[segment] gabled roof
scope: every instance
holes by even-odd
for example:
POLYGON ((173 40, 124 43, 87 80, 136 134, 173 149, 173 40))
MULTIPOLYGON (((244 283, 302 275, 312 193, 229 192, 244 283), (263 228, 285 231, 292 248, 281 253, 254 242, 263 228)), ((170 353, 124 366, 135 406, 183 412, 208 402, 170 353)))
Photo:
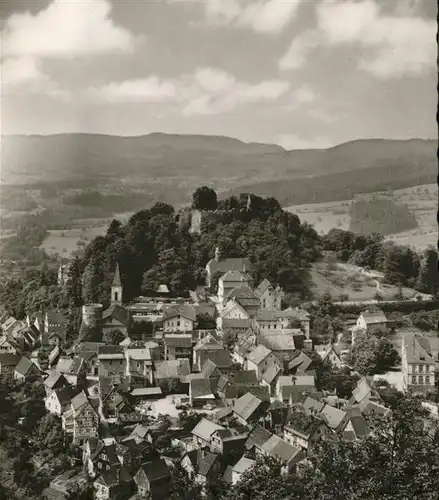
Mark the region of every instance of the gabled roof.
POLYGON ((256 270, 255 267, 249 259, 244 257, 237 258, 228 258, 218 261, 212 259, 207 263, 206 267, 212 276, 218 272, 225 273, 230 270, 236 270, 249 272, 253 272, 256 270))
POLYGON ((170 347, 177 347, 188 348, 192 347, 192 334, 190 333, 188 334, 164 334, 163 338, 166 345, 170 347))
POLYGON ((233 365, 233 360, 230 354, 225 348, 221 350, 208 351, 205 355, 206 360, 210 360, 217 366, 221 369, 228 368, 233 365))
POLYGON ((199 475, 206 477, 211 471, 214 465, 219 462, 219 456, 211 452, 199 449, 194 449, 196 450, 189 451, 186 455, 190 460, 199 475))
POLYGON ((303 321, 309 321, 310 318, 308 313, 304 310, 297 307, 295 308, 290 307, 286 309, 281 311, 276 311, 276 314, 278 318, 298 319, 298 320, 303 321))
POLYGON ((262 310, 259 310, 255 317, 256 321, 261 322, 277 322, 279 318, 278 317, 275 311, 264 309, 260 309, 262 310))
POLYGON ((288 386, 294 386, 315 387, 315 378, 311 375, 288 375, 286 376, 280 376, 277 382, 279 387, 288 386))
POLYGON ((116 345, 103 345, 98 347, 98 355, 99 359, 121 359, 125 357, 123 347, 116 345))
POLYGON ((191 321, 195 322, 196 318, 196 312, 194 307, 182 304, 179 305, 171 306, 165 309, 163 316, 164 321, 172 319, 176 317, 182 317, 191 321))
POLYGON ((246 421, 251 419, 260 409, 263 405, 263 401, 256 397, 252 394, 248 392, 236 400, 234 404, 233 409, 234 413, 246 421))
POLYGON ((127 348, 125 352, 127 356, 128 357, 134 360, 141 361, 151 361, 151 354, 150 349, 146 348, 127 348))
POLYGON ((180 377, 190 374, 190 367, 188 359, 179 359, 177 360, 173 360, 160 362, 156 363, 154 375, 156 379, 180 379, 180 377))
POLYGON ((264 361, 264 360, 273 352, 263 345, 259 345, 256 347, 248 354, 247 359, 257 365, 258 365, 264 361))
POLYGON ((102 317, 104 323, 106 319, 111 318, 115 319, 123 325, 126 326, 130 325, 129 324, 129 320, 125 309, 120 306, 116 304, 113 304, 107 309, 103 312, 102 317))
POLYGON ((352 393, 352 397, 355 402, 358 403, 362 402, 364 399, 369 397, 371 393, 371 389, 367 382, 368 381, 364 378, 363 378, 358 381, 356 386, 352 393))
POLYGON ((321 418, 325 421, 330 428, 334 430, 338 428, 346 416, 346 412, 343 411, 326 404, 319 414, 321 418))
POLYGON ((213 398, 214 396, 212 389, 210 380, 205 378, 192 378, 189 383, 190 387, 189 391, 192 398, 213 398))
POLYGON ((262 372, 262 380, 269 384, 272 384, 281 371, 280 367, 274 363, 267 367, 267 369, 262 372))
POLYGON ((367 324, 383 323, 387 322, 387 318, 385 314, 380 310, 372 311, 366 310, 361 313, 361 315, 364 319, 367 324))
POLYGON ((207 350, 207 351, 214 350, 223 350, 224 346, 209 333, 204 337, 199 340, 194 347, 194 351, 207 350))
POLYGON ((278 436, 273 434, 262 446, 262 451, 266 454, 277 458, 282 461, 290 462, 295 461, 301 456, 300 449, 296 448, 285 441, 278 436))
POLYGON ((229 270, 219 278, 219 281, 226 283, 247 282, 248 282, 249 278, 248 276, 239 270, 229 270))
POLYGON ((238 462, 233 466, 232 471, 237 474, 242 474, 246 472, 253 467, 256 463, 257 462, 253 460, 245 457, 246 456, 242 456, 238 462))
POLYGON ((167 294, 169 293, 169 289, 166 284, 162 284, 157 288, 156 293, 167 294))
POLYGON ((367 423, 365 419, 362 415, 356 415, 351 417, 350 416, 350 421, 354 429, 354 430, 356 437, 363 437, 367 435, 368 433, 368 427, 367 423))
POLYGON ((26 376, 31 369, 35 370, 35 368, 38 372, 40 371, 38 367, 29 359, 24 357, 23 356, 15 368, 16 372, 23 376, 26 376))
POLYGON ((49 375, 45 381, 44 380, 44 385, 49 389, 53 389, 58 382, 65 384, 67 384, 67 382, 64 376, 60 373, 56 371, 51 371, 49 375))
POLYGON ((304 352, 300 352, 299 355, 290 361, 288 366, 289 370, 298 369, 302 371, 306 371, 312 363, 312 361, 304 352))
POLYGON ((79 356, 75 356, 74 358, 60 358, 55 368, 57 372, 68 375, 78 375, 83 368, 84 362, 83 358, 79 356))
POLYGON ((268 279, 264 278, 266 279, 262 280, 255 290, 256 294, 260 296, 267 290, 270 288, 274 288, 273 287, 268 279))
POLYGON ((256 373, 254 370, 237 370, 239 371, 232 372, 227 375, 226 378, 229 383, 235 385, 258 385, 258 381, 256 373))
POLYGON ((0 365, 3 366, 16 366, 19 362, 21 357, 17 354, 9 353, 2 353, 4 354, 0 354, 0 365))
POLYGON ((131 394, 131 395, 135 397, 138 396, 157 395, 161 395, 163 390, 159 387, 146 387, 144 388, 136 388, 132 389, 131 394))
POLYGON ((235 344, 234 348, 234 352, 235 352, 245 358, 247 358, 248 354, 253 350, 255 346, 254 343, 254 339, 245 335, 235 344))
POLYGON ((317 414, 321 412, 325 405, 321 402, 313 398, 308 396, 303 403, 303 407, 306 413, 309 414, 317 414))
POLYGON ((251 325, 251 319, 242 318, 222 318, 222 327, 224 330, 229 329, 237 329, 244 330, 248 329, 251 325))
POLYGON ((194 428, 191 432, 191 434, 204 440, 209 441, 212 434, 219 430, 223 429, 225 428, 205 418, 202 418, 194 428))
POLYGON ((279 351, 296 351, 296 346, 294 336, 287 333, 281 332, 262 332, 259 337, 260 342, 264 344, 267 348, 274 352, 279 351))
POLYGON ((232 407, 228 406, 227 406, 217 410, 214 414, 214 416, 215 420, 219 422, 220 421, 229 417, 233 414, 233 410, 232 407))
POLYGON ((211 360, 207 359, 202 366, 199 374, 191 374, 191 376, 196 375, 195 379, 196 378, 205 378, 218 377, 221 375, 221 371, 217 365, 211 360))
POLYGON ((73 409, 76 410, 86 404, 90 404, 90 402, 85 391, 81 391, 81 392, 74 397, 73 397, 71 401, 73 409))
POLYGON ((106 344, 102 342, 82 342, 77 346, 76 351, 77 352, 90 352, 97 353, 100 346, 104 346, 106 344))
POLYGON ((170 478, 170 472, 168 466, 163 458, 158 458, 158 459, 142 464, 139 470, 135 476, 135 481, 138 485, 144 483, 141 477, 143 475, 138 473, 142 470, 148 480, 149 484, 156 482, 161 481, 165 479, 170 478))
POLYGON ((54 393, 62 407, 66 405, 69 404, 74 397, 76 393, 76 392, 72 387, 68 386, 59 389, 55 389, 51 395, 54 393))
POLYGON ((252 307, 260 307, 261 305, 260 300, 255 294, 251 288, 247 286, 243 287, 237 287, 232 289, 225 299, 229 300, 233 300, 239 303, 243 308, 252 307))
POLYGON ((246 447, 249 451, 254 446, 259 449, 261 449, 263 445, 272 435, 270 432, 260 425, 258 424, 251 430, 246 443, 246 447))
POLYGON ((434 364, 435 360, 424 346, 413 333, 407 333, 403 338, 402 348, 405 349, 406 358, 408 363, 427 364, 434 364))

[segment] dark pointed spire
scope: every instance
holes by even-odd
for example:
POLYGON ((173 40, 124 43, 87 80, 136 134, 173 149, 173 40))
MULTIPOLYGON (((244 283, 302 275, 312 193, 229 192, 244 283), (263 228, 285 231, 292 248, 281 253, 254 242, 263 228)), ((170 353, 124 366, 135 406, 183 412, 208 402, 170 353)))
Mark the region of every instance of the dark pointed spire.
POLYGON ((121 286, 121 281, 119 268, 119 264, 117 262, 116 265, 113 281, 112 286, 121 286))

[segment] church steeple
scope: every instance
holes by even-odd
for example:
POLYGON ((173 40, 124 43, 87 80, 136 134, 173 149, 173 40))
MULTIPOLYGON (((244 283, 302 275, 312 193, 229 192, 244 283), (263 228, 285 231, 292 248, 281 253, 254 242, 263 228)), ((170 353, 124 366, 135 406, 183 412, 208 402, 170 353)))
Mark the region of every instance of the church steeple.
POLYGON ((116 266, 112 284, 111 289, 111 305, 121 305, 122 301, 123 289, 120 276, 119 265, 120 264, 116 263, 116 266))

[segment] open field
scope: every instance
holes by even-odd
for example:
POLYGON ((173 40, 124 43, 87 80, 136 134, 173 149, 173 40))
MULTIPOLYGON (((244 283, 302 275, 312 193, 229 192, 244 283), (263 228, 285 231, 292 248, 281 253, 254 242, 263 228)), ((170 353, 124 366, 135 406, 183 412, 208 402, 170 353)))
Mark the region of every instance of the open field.
POLYGON ((48 255, 53 255, 57 254, 62 257, 69 257, 78 247, 78 243, 87 245, 96 236, 104 235, 111 220, 116 219, 125 224, 134 212, 116 213, 113 217, 97 218, 75 219, 72 222, 72 227, 68 229, 48 230, 48 234, 41 247, 45 250, 48 255))
POLYGON ((44 241, 41 248, 43 248, 48 255, 58 255, 62 257, 70 257, 78 247, 78 243, 83 242, 85 245, 95 237, 100 236, 105 234, 108 225, 103 226, 95 226, 83 228, 78 228, 62 230, 52 230, 48 231, 49 234, 44 241))
MULTIPOLYGON (((322 296, 326 291, 330 292, 335 301, 339 300, 342 293, 348 296, 347 301, 357 302, 368 301, 374 299, 378 291, 383 300, 392 300, 398 292, 398 287, 381 283, 382 279, 381 273, 376 272, 366 273, 362 272, 361 268, 351 265, 339 263, 334 263, 326 261, 321 261, 313 264, 311 272, 311 277, 314 284, 312 291, 316 297, 322 296)), ((414 290, 409 288, 403 288, 402 293, 405 299, 411 299, 418 293, 414 290)))
MULTIPOLYGON (((414 246, 419 249, 423 249, 430 245, 436 245, 438 238, 437 215, 438 193, 436 184, 428 184, 394 191, 395 202, 406 204, 415 215, 419 225, 416 229, 388 236, 387 239, 403 244, 414 246)), ((349 211, 351 200, 344 201, 291 206, 284 209, 298 215, 302 221, 312 224, 320 234, 326 234, 331 228, 349 229, 350 220, 349 211)))

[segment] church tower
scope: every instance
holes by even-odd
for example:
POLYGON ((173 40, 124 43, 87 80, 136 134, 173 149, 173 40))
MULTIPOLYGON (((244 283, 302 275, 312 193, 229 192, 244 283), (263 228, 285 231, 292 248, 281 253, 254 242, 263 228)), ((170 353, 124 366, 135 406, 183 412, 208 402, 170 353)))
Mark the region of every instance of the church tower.
POLYGON ((121 305, 122 301, 123 289, 120 276, 119 267, 118 263, 116 263, 116 267, 112 285, 111 288, 111 305, 121 305))

